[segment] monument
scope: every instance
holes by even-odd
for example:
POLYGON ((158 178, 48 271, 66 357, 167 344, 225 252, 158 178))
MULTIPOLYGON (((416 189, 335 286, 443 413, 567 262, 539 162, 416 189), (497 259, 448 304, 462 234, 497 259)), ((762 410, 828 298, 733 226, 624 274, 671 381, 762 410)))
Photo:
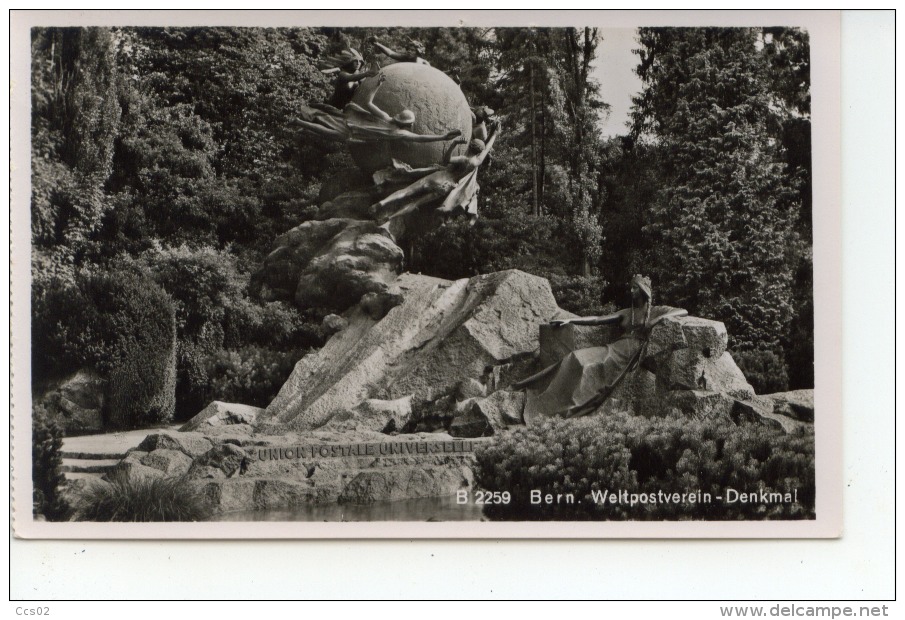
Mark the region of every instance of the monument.
POLYGON ((513 427, 541 423, 549 416, 605 415, 618 410, 641 416, 683 415, 701 418, 717 416, 771 425, 788 432, 813 422, 813 409, 799 398, 757 396, 726 350, 728 336, 723 323, 688 316, 684 310, 653 305, 653 284, 641 275, 632 279, 633 306, 610 315, 583 319, 559 309, 546 279, 512 269, 455 281, 404 272, 403 241, 453 216, 477 217, 480 169, 501 132, 493 111, 481 105, 474 110, 454 80, 424 62, 417 44, 400 53, 375 42, 377 49, 399 63, 364 72, 362 56, 353 48, 323 60, 322 70, 337 74, 331 101, 311 103, 295 123, 306 139, 346 142, 357 167, 323 181, 316 215, 277 238, 251 285, 263 299, 331 309, 331 337, 323 348, 300 359, 275 399, 264 409, 216 401, 175 432, 152 432, 114 468, 122 476, 184 476, 196 482, 220 511, 275 509, 310 503, 359 503, 454 494, 473 485, 473 451, 513 427))

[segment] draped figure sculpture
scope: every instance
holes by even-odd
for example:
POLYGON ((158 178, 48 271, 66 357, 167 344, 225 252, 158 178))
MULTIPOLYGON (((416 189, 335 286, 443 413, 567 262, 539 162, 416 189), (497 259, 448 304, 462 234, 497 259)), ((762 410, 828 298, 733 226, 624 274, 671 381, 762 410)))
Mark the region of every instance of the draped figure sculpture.
POLYGON ((614 325, 622 329, 621 335, 608 345, 581 349, 571 352, 559 362, 515 384, 514 389, 527 389, 524 417, 527 424, 540 417, 558 416, 569 418, 591 414, 603 405, 629 374, 638 370, 651 329, 666 317, 688 315, 685 310, 663 306, 651 306, 652 290, 650 278, 635 274, 630 283, 632 302, 631 307, 603 316, 554 321, 550 324, 555 328, 569 324, 580 325, 614 325))

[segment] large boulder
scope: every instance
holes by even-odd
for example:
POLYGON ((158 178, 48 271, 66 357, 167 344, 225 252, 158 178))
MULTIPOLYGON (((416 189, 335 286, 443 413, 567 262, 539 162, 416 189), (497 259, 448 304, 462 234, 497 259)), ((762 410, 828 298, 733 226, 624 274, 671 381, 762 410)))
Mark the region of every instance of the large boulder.
MULTIPOLYGON (((469 105, 459 86, 443 72, 428 65, 412 63, 396 63, 380 69, 387 78, 374 98, 374 103, 392 117, 406 109, 415 113, 415 120, 412 129, 413 133, 439 135, 458 129, 466 140, 471 139, 472 117, 469 105)), ((382 141, 356 144, 350 144, 351 153, 357 165, 368 174, 390 166, 394 158, 415 168, 428 166, 441 162, 446 141, 415 143, 403 141, 382 141)), ((372 77, 364 80, 353 95, 353 102, 362 105, 378 85, 378 77, 372 77)), ((454 154, 463 154, 463 146, 458 146, 454 154)))
POLYGON ((233 425, 252 425, 258 415, 263 409, 249 405, 212 401, 208 406, 179 428, 179 432, 200 431, 206 431, 213 427, 219 427, 233 425))
POLYGON ((472 487, 473 475, 469 467, 431 467, 411 467, 376 469, 359 473, 346 485, 338 499, 340 503, 367 504, 377 501, 394 500, 409 498, 453 495, 460 489, 472 487))
POLYGON ((186 474, 192 464, 192 459, 181 451, 169 449, 159 449, 148 453, 140 459, 140 464, 156 469, 169 476, 186 474))
POLYGON ((814 393, 812 389, 803 389, 765 395, 765 398, 772 402, 774 412, 800 421, 813 423, 814 419, 814 393))
MULTIPOLYGON (((540 362, 542 366, 548 366, 556 363, 566 357, 569 353, 580 349, 605 345, 617 338, 621 330, 617 326, 605 325, 592 326, 569 324, 557 327, 548 324, 540 325, 539 335, 540 351, 540 362)), ((573 315, 557 318, 575 318, 573 315)))
POLYGON ((90 432, 103 430, 103 416, 104 396, 107 385, 106 380, 93 370, 83 369, 47 387, 41 396, 36 398, 36 402, 44 407, 50 415, 60 423, 66 434, 90 432))
POLYGON ((444 394, 452 393, 463 380, 488 376, 493 366, 505 364, 536 351, 538 328, 559 312, 547 280, 515 270, 510 270, 453 282, 419 275, 403 274, 390 288, 389 293, 401 295, 403 301, 378 322, 359 308, 349 313, 349 326, 334 336, 321 350, 306 356, 299 362, 278 395, 259 418, 258 425, 272 425, 301 430, 314 429, 324 424, 338 412, 350 410, 368 398, 392 400, 411 395, 414 401, 432 400, 444 394))
MULTIPOLYGON (((305 433, 288 432, 280 436, 258 436, 243 439, 236 443, 214 439, 215 446, 195 458, 186 476, 206 494, 217 512, 289 508, 293 506, 341 502, 357 503, 450 495, 473 484, 471 468, 474 462, 474 451, 482 439, 456 439, 445 433, 414 433, 389 436, 367 431, 344 432, 314 431, 305 433), (319 446, 317 451, 306 452, 305 446, 319 446)), ((140 464, 156 452, 133 451, 118 467, 131 476, 163 476, 163 471, 140 464)))
POLYGON ((783 414, 782 409, 777 410, 774 406, 774 401, 768 396, 755 396, 748 399, 735 401, 732 413, 733 420, 737 422, 745 421, 759 423, 789 433, 796 433, 799 429, 811 426, 811 424, 783 414))
POLYGON ((166 476, 165 470, 155 466, 147 465, 142 462, 150 453, 140 450, 132 450, 104 476, 108 479, 118 479, 127 482, 136 482, 143 479, 152 478, 161 478, 166 476))
POLYGON ((728 335, 724 323, 696 317, 667 317, 652 329, 642 365, 656 374, 658 383, 662 391, 679 390, 692 390, 724 393, 734 398, 746 399, 754 396, 754 391, 726 349, 728 335))
POLYGON ((202 455, 194 459, 190 469, 187 469, 188 477, 193 479, 208 478, 220 479, 234 477, 243 473, 249 459, 254 459, 253 454, 238 446, 227 443, 223 443, 214 446, 202 455))
POLYGON ((148 452, 162 449, 175 450, 193 458, 200 456, 210 450, 213 444, 212 440, 201 433, 195 432, 173 432, 166 431, 149 434, 138 446, 138 450, 148 452))
MULTIPOLYGON (((668 316, 655 325, 645 346, 639 368, 623 377, 595 413, 602 414, 623 411, 638 415, 655 416, 676 413, 700 418, 731 415, 736 400, 746 401, 755 397, 754 391, 726 349, 728 337, 724 323, 691 316, 668 316)), ((602 385, 600 375, 607 345, 619 337, 621 330, 612 326, 582 326, 570 324, 562 327, 540 326, 540 367, 547 367, 561 360, 568 368, 560 366, 555 373, 538 379, 528 391, 524 420, 530 424, 536 418, 543 418, 555 409, 586 402, 597 393, 602 385), (576 379, 568 385, 569 395, 547 389, 564 372, 576 379)))
POLYGON ((252 280, 252 291, 265 300, 292 300, 301 308, 321 307, 343 311, 369 292, 382 293, 396 277, 403 260, 403 252, 394 242, 388 232, 373 222, 339 218, 316 220, 305 222, 279 237, 274 244, 274 248, 252 280))
POLYGON ((406 397, 394 400, 367 399, 350 411, 339 411, 321 428, 322 430, 353 431, 369 430, 384 433, 389 433, 401 430, 409 421, 412 414, 411 397, 406 397))
POLYGON ((372 188, 344 192, 321 204, 315 215, 315 219, 320 220, 343 218, 361 220, 370 220, 374 218, 370 209, 372 204, 380 199, 372 188))
POLYGON ((457 404, 455 413, 449 427, 449 433, 456 437, 481 437, 493 435, 512 425, 523 425, 523 414, 526 398, 525 392, 503 390, 499 390, 486 397, 472 397, 457 404))
POLYGON ((668 412, 698 419, 730 418, 736 401, 728 395, 718 392, 703 390, 675 390, 665 394, 664 405, 668 412))
POLYGON ((661 376, 668 376, 667 381, 670 387, 689 389, 696 389, 700 387, 697 382, 705 363, 709 360, 719 359, 725 351, 728 341, 728 334, 722 322, 689 316, 668 317, 660 321, 651 331, 645 359, 643 365, 661 376))
POLYGON ((348 167, 337 171, 330 176, 323 179, 320 188, 317 198, 317 203, 323 205, 348 192, 370 192, 374 184, 370 174, 364 172, 356 167, 348 167))

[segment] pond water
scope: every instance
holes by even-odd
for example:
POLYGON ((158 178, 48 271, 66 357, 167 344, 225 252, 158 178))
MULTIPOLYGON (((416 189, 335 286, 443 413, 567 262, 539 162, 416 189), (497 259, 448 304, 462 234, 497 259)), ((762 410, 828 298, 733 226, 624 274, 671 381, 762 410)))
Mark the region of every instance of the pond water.
POLYGON ((244 511, 227 513, 213 517, 213 521, 261 521, 282 522, 305 521, 351 522, 362 521, 368 522, 387 521, 475 521, 482 519, 481 507, 471 502, 457 505, 455 496, 447 496, 378 502, 366 505, 336 504, 298 506, 293 508, 258 511, 244 511))

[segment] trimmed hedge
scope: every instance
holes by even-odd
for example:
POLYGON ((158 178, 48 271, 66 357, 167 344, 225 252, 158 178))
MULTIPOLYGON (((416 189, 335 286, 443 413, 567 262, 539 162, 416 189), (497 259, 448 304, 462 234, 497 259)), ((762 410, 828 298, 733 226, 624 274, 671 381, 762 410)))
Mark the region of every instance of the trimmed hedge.
POLYGON ((553 419, 537 427, 518 429, 477 450, 476 487, 493 492, 510 492, 511 503, 484 505, 485 516, 494 520, 675 520, 808 519, 815 517, 814 438, 812 431, 791 436, 759 424, 736 425, 727 420, 698 420, 676 417, 650 419, 623 414, 568 420, 553 419), (742 493, 797 493, 797 502, 728 502, 727 488, 742 493), (575 503, 531 504, 531 491, 540 491, 542 495, 572 494, 575 503), (663 495, 699 493, 710 493, 712 502, 663 501, 663 495), (622 491, 639 496, 637 503, 600 501, 603 495, 622 491), (640 494, 657 496, 657 502, 640 501, 640 494))
POLYGON ((81 274, 73 284, 52 283, 36 295, 33 323, 33 362, 36 377, 45 378, 67 374, 85 367, 93 367, 107 379, 104 407, 105 424, 113 428, 129 428, 166 421, 172 418, 175 398, 175 322, 173 305, 168 295, 150 279, 136 271, 119 271, 110 273, 81 274))

